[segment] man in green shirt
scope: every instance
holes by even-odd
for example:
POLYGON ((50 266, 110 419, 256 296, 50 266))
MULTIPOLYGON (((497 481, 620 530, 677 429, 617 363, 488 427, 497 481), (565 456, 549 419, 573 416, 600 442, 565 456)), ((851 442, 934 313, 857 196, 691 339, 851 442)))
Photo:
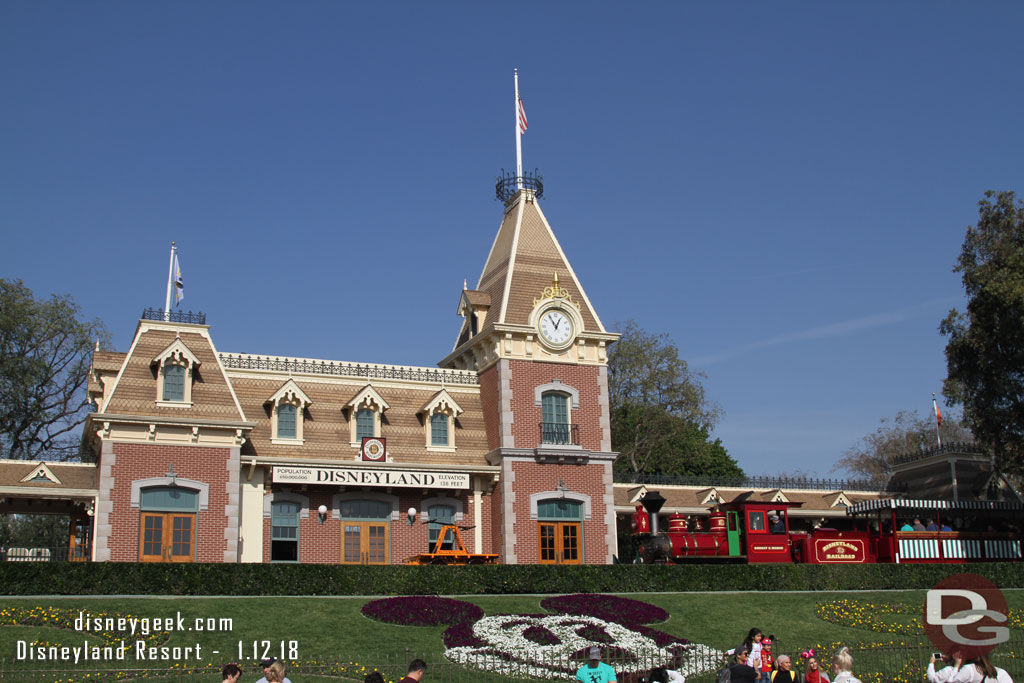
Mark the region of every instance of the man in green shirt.
POLYGON ((612 667, 600 661, 601 659, 601 650, 599 646, 590 647, 588 663, 580 668, 576 674, 576 679, 582 683, 617 683, 616 675, 612 667))

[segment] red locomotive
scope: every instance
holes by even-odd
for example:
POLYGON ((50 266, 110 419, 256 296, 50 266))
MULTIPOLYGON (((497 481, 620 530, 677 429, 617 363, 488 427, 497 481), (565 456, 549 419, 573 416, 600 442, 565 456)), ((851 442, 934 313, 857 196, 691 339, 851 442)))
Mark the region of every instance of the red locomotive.
POLYGON ((701 527, 701 517, 672 514, 667 519, 667 531, 658 532, 658 513, 666 501, 657 491, 648 491, 634 514, 633 533, 639 561, 643 563, 698 561, 744 561, 752 563, 802 563, 825 564, 891 562, 930 562, 1021 561, 1022 547, 1019 531, 1011 529, 996 531, 993 524, 1022 518, 1024 505, 997 501, 935 501, 892 499, 866 501, 847 508, 847 515, 853 519, 853 529, 816 528, 812 531, 791 531, 789 510, 801 504, 739 499, 710 508, 707 531, 701 527), (928 516, 937 520, 936 531, 898 531, 897 510, 902 518, 909 515, 928 516), (943 530, 943 516, 958 523, 958 528, 985 528, 984 532, 943 530))

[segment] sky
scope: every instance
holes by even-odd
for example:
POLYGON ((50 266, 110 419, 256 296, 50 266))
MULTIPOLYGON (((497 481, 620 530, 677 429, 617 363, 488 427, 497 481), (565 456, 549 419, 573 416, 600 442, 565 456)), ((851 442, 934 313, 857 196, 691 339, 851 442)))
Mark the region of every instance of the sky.
POLYGON ((724 414, 714 433, 747 473, 833 475, 837 458, 901 409, 928 412, 946 374, 940 320, 965 301, 954 263, 986 189, 1024 191, 1024 91, 1018 82, 1024 56, 1020 2, 514 2, 111 2, 22 2, 0 1, 0 277, 20 279, 38 295, 72 294, 86 317, 104 320, 117 350, 127 351, 142 309, 163 306, 170 242, 178 242, 185 287, 182 309, 205 312, 219 351, 433 367, 450 351, 461 322, 455 311, 464 279, 475 286, 502 216, 494 176, 515 166, 513 72, 516 67, 530 127, 523 140, 524 167, 544 175, 543 210, 605 325, 634 319, 648 332, 668 334, 724 414))

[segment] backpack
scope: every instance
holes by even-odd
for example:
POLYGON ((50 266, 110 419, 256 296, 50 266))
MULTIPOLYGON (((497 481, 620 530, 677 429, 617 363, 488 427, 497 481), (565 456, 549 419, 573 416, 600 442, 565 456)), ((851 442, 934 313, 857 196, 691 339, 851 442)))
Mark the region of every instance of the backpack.
POLYGON ((731 683, 731 670, 729 665, 717 672, 716 683, 731 683))

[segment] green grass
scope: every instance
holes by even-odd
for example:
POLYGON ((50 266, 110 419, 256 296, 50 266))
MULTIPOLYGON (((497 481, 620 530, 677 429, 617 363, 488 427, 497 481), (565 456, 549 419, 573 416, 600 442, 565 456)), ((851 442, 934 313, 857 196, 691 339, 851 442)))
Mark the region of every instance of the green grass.
MULTIPOLYGON (((299 662, 323 659, 357 664, 349 668, 351 678, 362 678, 359 666, 367 664, 400 669, 407 655, 438 662, 445 649, 442 640, 443 627, 409 627, 384 624, 365 618, 359 611, 368 598, 84 598, 0 599, 0 609, 41 606, 75 611, 115 613, 148 618, 181 616, 190 625, 198 618, 231 618, 234 626, 230 632, 173 632, 165 644, 170 647, 202 646, 203 664, 219 666, 233 660, 249 666, 243 680, 251 679, 254 640, 258 643, 256 655, 263 655, 262 640, 271 642, 270 653, 279 657, 281 641, 285 641, 286 659, 289 640, 297 642, 299 662)), ((755 593, 633 594, 626 596, 660 606, 670 612, 670 620, 651 627, 723 650, 738 645, 752 625, 778 636, 784 651, 796 652, 808 646, 836 642, 852 644, 885 642, 904 638, 824 621, 816 615, 816 605, 830 600, 847 599, 877 604, 902 602, 913 607, 912 613, 882 615, 887 624, 908 624, 911 617, 919 617, 925 591, 854 593, 755 593)), ((78 646, 85 637, 99 645, 96 637, 70 630, 35 626, 1 626, 0 631, 0 664, 4 671, 46 668, 38 664, 13 662, 17 640, 40 640, 78 646)), ((539 596, 474 596, 462 598, 483 608, 487 614, 512 613, 543 613, 539 596)), ((1024 609, 1024 590, 1004 591, 1011 609, 1024 609)), ((294 682, 319 680, 309 672, 291 677, 294 682)), ((180 680, 214 680, 209 672, 180 680)), ((492 678, 475 674, 466 679, 492 678)), ((174 663, 158 662, 154 666, 174 663)))

